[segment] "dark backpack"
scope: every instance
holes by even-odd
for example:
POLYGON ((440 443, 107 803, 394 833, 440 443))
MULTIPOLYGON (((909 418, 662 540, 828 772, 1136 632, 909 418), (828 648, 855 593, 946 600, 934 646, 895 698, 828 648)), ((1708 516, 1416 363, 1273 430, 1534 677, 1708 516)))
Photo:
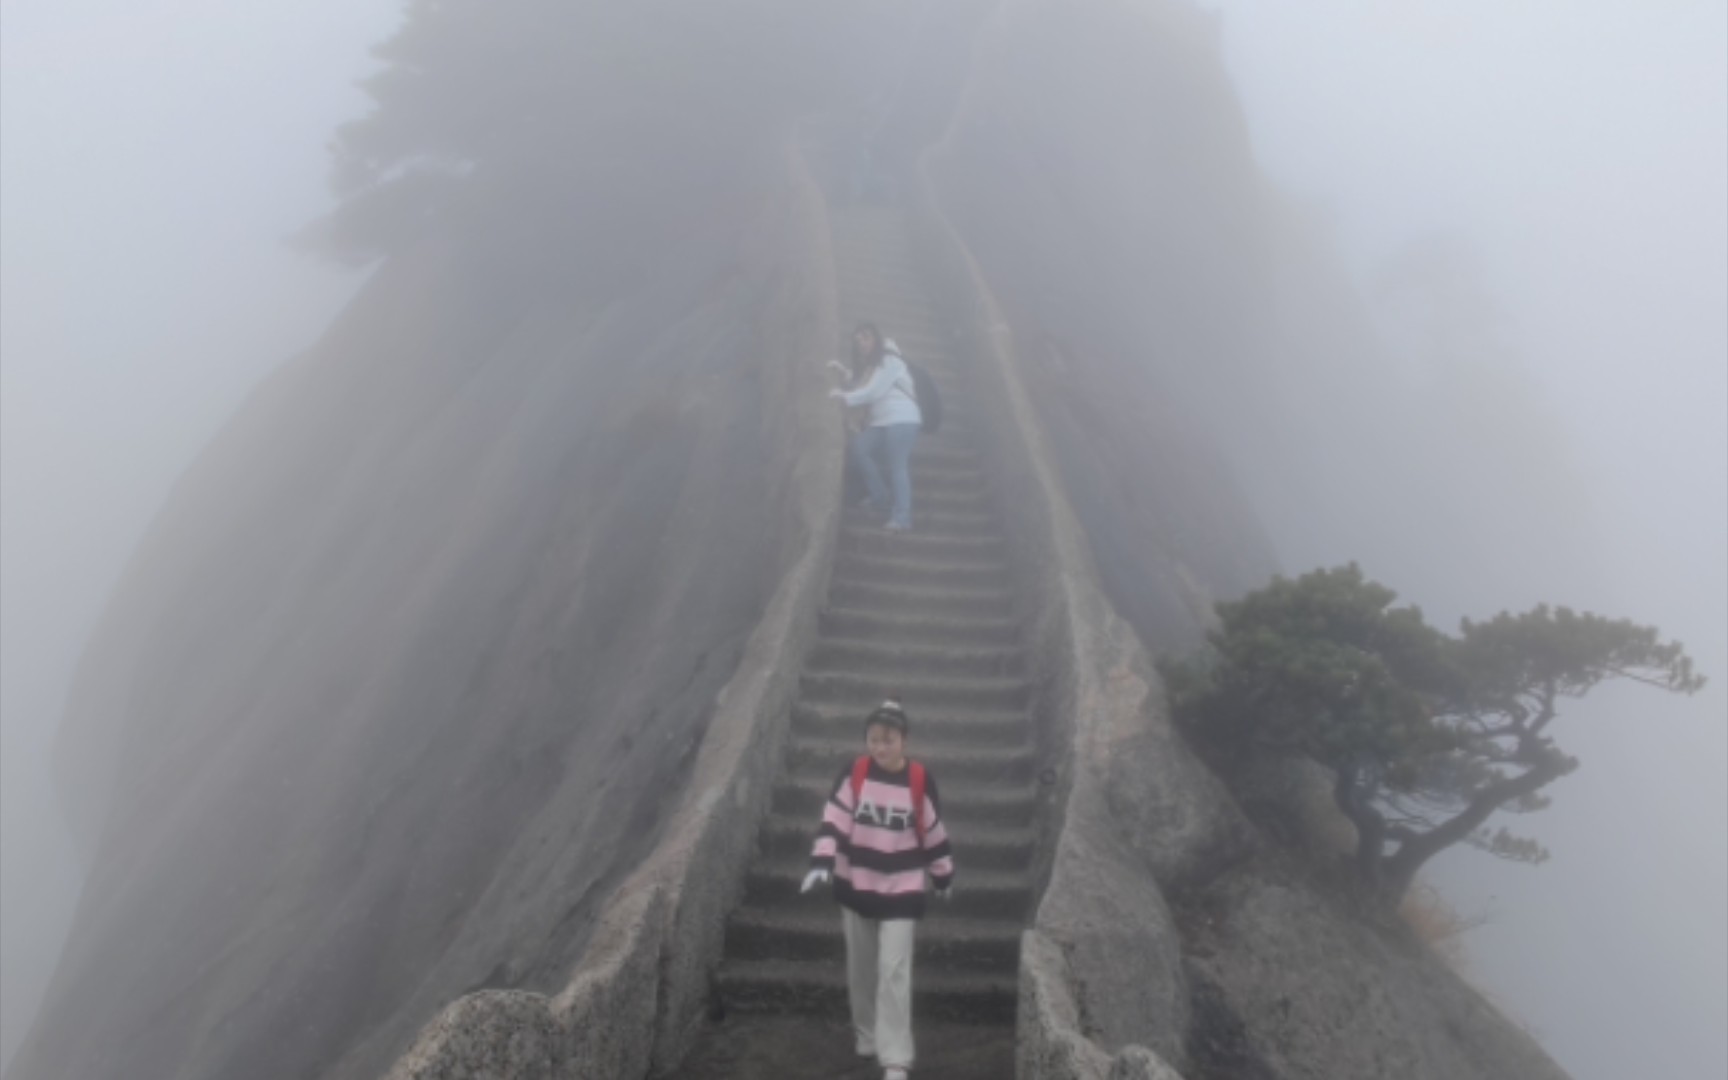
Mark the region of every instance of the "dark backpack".
POLYGON ((939 430, 943 413, 942 401, 936 385, 922 365, 904 361, 913 381, 915 398, 921 414, 921 429, 923 433, 934 434, 939 430))

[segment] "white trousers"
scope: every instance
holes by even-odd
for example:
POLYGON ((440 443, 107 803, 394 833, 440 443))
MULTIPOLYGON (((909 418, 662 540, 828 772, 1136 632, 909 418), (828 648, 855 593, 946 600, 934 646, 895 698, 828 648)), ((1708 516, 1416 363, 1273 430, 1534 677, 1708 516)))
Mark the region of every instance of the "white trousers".
POLYGON ((844 933, 847 947, 849 1004, 859 1050, 873 1049, 882 1067, 910 1069, 915 1058, 911 1018, 914 920, 870 921, 843 907, 844 933))

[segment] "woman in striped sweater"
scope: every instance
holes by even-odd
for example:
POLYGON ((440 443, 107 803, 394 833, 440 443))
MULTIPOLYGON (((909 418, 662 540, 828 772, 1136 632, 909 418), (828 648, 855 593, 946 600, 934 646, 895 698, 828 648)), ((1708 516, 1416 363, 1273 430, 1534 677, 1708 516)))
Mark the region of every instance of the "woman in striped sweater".
POLYGON ((909 719, 899 703, 891 699, 866 717, 866 754, 839 774, 826 805, 802 891, 832 879, 835 898, 842 907, 847 954, 849 1000, 859 1056, 876 1056, 885 1067, 884 1080, 905 1080, 915 1058, 911 1022, 913 940, 916 921, 924 914, 927 877, 938 899, 947 900, 955 871, 934 778, 905 754, 909 719))

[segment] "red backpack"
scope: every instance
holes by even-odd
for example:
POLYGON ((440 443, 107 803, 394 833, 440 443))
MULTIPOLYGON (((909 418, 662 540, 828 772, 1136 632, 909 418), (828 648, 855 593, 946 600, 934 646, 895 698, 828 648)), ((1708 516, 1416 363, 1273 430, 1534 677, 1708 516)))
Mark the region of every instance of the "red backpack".
MULTIPOLYGON (((908 761, 909 779, 913 808, 914 826, 920 849, 924 846, 925 833, 922 818, 925 799, 926 775, 924 767, 918 761, 908 761)), ((871 758, 867 755, 858 758, 852 766, 851 783, 855 813, 861 798, 861 791, 868 774, 871 758)))

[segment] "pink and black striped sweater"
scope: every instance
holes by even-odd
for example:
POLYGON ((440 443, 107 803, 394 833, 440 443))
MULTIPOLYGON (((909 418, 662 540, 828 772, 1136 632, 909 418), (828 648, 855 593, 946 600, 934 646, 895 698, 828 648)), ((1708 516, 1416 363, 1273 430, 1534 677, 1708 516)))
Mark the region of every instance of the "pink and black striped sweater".
POLYGON ((854 806, 851 766, 842 770, 831 790, 811 857, 812 868, 832 871, 836 901, 863 917, 877 920, 918 919, 925 913, 926 871, 938 890, 951 884, 954 868, 949 840, 940 815, 940 800, 934 776, 926 772, 922 848, 912 820, 913 810, 908 770, 890 774, 873 761, 854 806))

